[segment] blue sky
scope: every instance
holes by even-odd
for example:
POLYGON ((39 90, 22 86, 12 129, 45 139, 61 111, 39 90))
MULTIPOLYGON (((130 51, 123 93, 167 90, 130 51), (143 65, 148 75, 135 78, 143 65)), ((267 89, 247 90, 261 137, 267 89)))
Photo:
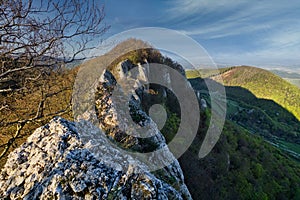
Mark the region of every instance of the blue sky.
POLYGON ((220 64, 235 65, 253 65, 266 68, 278 68, 300 72, 300 4, 299 0, 280 1, 278 0, 255 0, 251 1, 221 0, 216 1, 208 0, 129 0, 125 1, 115 0, 105 0, 106 22, 112 26, 106 37, 129 29, 143 27, 159 27, 173 29, 186 34, 195 40, 204 47, 216 63, 220 64))

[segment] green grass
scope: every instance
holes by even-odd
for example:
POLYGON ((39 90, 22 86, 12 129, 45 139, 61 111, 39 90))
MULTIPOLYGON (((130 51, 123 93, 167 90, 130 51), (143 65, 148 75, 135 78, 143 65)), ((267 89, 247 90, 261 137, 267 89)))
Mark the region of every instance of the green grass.
MULTIPOLYGON (((197 151, 195 152, 193 148, 199 148, 199 143, 194 143, 190 148, 179 160, 185 175, 185 180, 189 188, 192 195, 195 199, 230 199, 234 198, 239 199, 297 199, 299 194, 300 178, 299 164, 286 156, 278 149, 262 140, 261 138, 250 134, 242 128, 227 121, 226 122, 222 134, 217 144, 208 156, 201 160, 197 156, 197 151)), ((196 137, 200 137, 204 133, 199 133, 196 137)))
MULTIPOLYGON (((300 88, 290 83, 278 76, 268 71, 262 69, 251 67, 241 66, 243 67, 236 67, 224 72, 221 76, 225 85, 228 86, 238 86, 244 88, 248 90, 252 93, 258 98, 272 100, 290 112, 300 121, 300 88)), ((218 81, 218 78, 212 77, 214 80, 218 81)))
POLYGON ((221 74, 231 69, 232 68, 221 68, 219 69, 189 69, 185 71, 186 75, 186 77, 189 79, 202 77, 200 78, 206 78, 217 75, 217 74, 221 74))
MULTIPOLYGON (((253 106, 253 104, 247 104, 243 102, 235 101, 231 99, 228 99, 227 108, 227 115, 230 116, 229 119, 249 132, 253 134, 263 136, 265 140, 269 141, 273 143, 290 155, 290 152, 295 152, 291 154, 299 154, 295 157, 300 157, 300 144, 296 144, 297 141, 292 133, 297 133, 297 125, 293 126, 294 125, 285 124, 281 123, 275 118, 270 117, 266 112, 258 107, 253 106), (255 121, 260 118, 263 119, 261 124, 259 124, 255 121), (248 111, 252 109, 253 113, 249 114, 246 112, 240 111, 244 110, 248 111)), ((296 137, 299 138, 299 135, 296 137)), ((299 131, 299 124, 298 129, 299 131)))
MULTIPOLYGON (((225 86, 227 97, 227 111, 226 115, 227 119, 234 123, 234 124, 255 135, 263 137, 265 141, 269 141, 274 144, 278 144, 277 139, 292 144, 294 143, 300 145, 300 123, 292 114, 272 100, 267 100, 258 98, 248 90, 238 86, 225 86)), ((205 98, 210 106, 210 100, 204 80, 199 78, 189 80, 196 90, 201 90, 202 98, 205 98)), ((289 148, 292 146, 287 146, 284 148, 280 148, 288 155, 293 155, 289 151, 295 152, 295 149, 289 148)), ((237 76, 238 73, 236 73, 230 76, 237 76)))

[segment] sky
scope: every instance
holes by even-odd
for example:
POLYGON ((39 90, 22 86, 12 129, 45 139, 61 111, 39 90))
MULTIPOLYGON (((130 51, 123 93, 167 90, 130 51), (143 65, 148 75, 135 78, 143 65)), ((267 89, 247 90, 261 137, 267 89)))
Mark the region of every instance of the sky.
MULTIPOLYGON (((106 17, 104 21, 111 26, 105 37, 131 29, 145 27, 157 27, 175 30, 187 35, 198 42, 208 53, 217 65, 249 65, 272 69, 282 69, 288 71, 300 72, 300 4, 299 0, 280 1, 278 0, 254 0, 250 1, 246 0, 219 0, 217 1, 209 0, 129 0, 125 1, 115 0, 104 0, 106 17)), ((178 44, 179 49, 182 44, 178 44)))

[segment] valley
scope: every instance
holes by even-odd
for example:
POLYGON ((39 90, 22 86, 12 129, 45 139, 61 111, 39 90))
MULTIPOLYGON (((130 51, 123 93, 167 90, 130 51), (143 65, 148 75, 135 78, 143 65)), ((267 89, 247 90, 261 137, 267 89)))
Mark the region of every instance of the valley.
MULTIPOLYGON (((220 78, 222 77, 225 85, 227 97, 227 119, 242 127, 250 133, 256 135, 262 136, 267 142, 279 148, 300 162, 300 153, 299 149, 300 145, 300 125, 299 121, 295 116, 273 100, 272 96, 265 95, 266 99, 256 97, 263 93, 259 89, 263 86, 258 82, 265 82, 265 77, 268 75, 261 76, 265 73, 269 73, 272 78, 274 75, 258 68, 252 68, 253 74, 259 74, 261 77, 255 80, 258 90, 253 86, 247 86, 246 83, 250 85, 247 81, 240 80, 240 74, 248 73, 243 67, 222 68, 218 73, 215 69, 210 71, 206 70, 203 74, 204 78, 209 77, 217 81, 216 77, 220 78), (247 87, 251 90, 246 89, 247 87)), ((209 98, 208 91, 203 89, 205 85, 204 81, 200 78, 191 78, 189 79, 192 84, 202 95, 209 103, 209 98)), ((293 95, 299 96, 300 89, 299 91, 291 84, 286 83, 283 79, 276 78, 276 85, 284 85, 277 90, 276 93, 285 93, 285 90, 295 91, 293 95), (290 87, 292 89, 286 89, 290 87)), ((265 85, 263 90, 273 91, 272 84, 269 85, 265 85)), ((187 74, 188 79, 192 73, 194 76, 198 73, 194 71, 193 73, 189 72, 187 74)))
POLYGON ((0 5, 0 200, 37 200, 41 199, 78 200, 229 200, 300 200, 300 11, 300 4, 296 1, 212 1, 206 0, 130 1, 36 0, 4 0, 0 5))
MULTIPOLYGON (((158 188, 163 194, 169 190, 177 199, 183 197, 197 199, 300 199, 300 164, 299 160, 300 140, 299 136, 300 130, 299 120, 294 114, 299 101, 299 89, 273 74, 257 68, 243 67, 233 67, 220 70, 186 73, 187 78, 199 99, 200 121, 196 136, 189 148, 172 164, 151 173, 150 177, 144 177, 145 180, 164 184, 158 188), (227 110, 225 123, 220 138, 208 155, 200 160, 198 154, 209 126, 219 126, 211 120, 211 99, 206 83, 220 84, 217 74, 224 80, 227 110), (286 91, 290 92, 285 101, 274 97, 284 97, 286 91), (245 74, 250 75, 250 79, 245 79, 245 74), (201 106, 204 100, 206 106, 201 106), (272 82, 274 77, 276 82, 272 82)), ((135 96, 131 98, 129 106, 130 110, 130 116, 126 116, 116 108, 110 95, 114 89, 117 78, 126 75, 129 70, 135 67, 141 67, 146 61, 165 64, 178 71, 181 75, 185 76, 183 67, 171 59, 161 55, 159 51, 138 40, 130 40, 123 43, 126 47, 131 47, 133 42, 145 45, 145 49, 132 51, 119 58, 109 65, 105 77, 106 82, 99 84, 95 96, 97 116, 104 132, 109 140, 127 150, 141 152, 150 152, 172 141, 177 133, 181 120, 181 113, 179 103, 172 91, 159 85, 153 84, 138 89, 135 96), (165 109, 167 117, 166 122, 162 129, 150 129, 156 133, 157 137, 141 138, 132 137, 129 133, 130 128, 124 131, 119 127, 125 127, 125 121, 130 118, 137 124, 155 126, 148 116, 150 107, 155 104, 159 104, 165 109)), ((66 127, 72 127, 74 114, 71 105, 73 87, 80 66, 73 68, 66 68, 60 71, 53 71, 51 75, 37 81, 25 95, 16 91, 10 96, 0 96, 11 107, 0 110, 1 114, 0 122, 2 131, 1 158, 1 167, 9 172, 13 180, 18 180, 14 175, 14 166, 10 165, 12 159, 18 159, 11 152, 16 149, 19 153, 25 146, 20 147, 38 127, 42 126, 44 131, 35 131, 37 137, 48 132, 47 123, 57 115, 66 118, 69 122, 59 117, 49 122, 51 126, 66 127), (40 91, 39 85, 47 85, 46 94, 40 91), (41 109, 35 107, 41 100, 45 103, 41 109), (23 128, 19 129, 20 119, 24 124, 23 128), (35 111, 29 113, 29 108, 35 111), (8 164, 3 166, 8 158, 8 164)), ((126 190, 127 186, 119 182, 123 191, 105 190, 106 194, 111 197, 115 195, 130 195, 126 190)), ((110 155, 105 157, 100 156, 100 160, 118 162, 115 157, 110 155)), ((68 195, 75 195, 71 191, 79 191, 64 184, 68 195)), ((71 185, 83 186, 71 180, 61 179, 71 185)), ((101 146, 112 152, 117 152, 106 143, 101 146)), ((167 72, 157 75, 161 79, 167 81, 167 72)), ((217 113, 222 113, 223 109, 221 105, 215 104, 217 113)), ((59 170, 65 171, 68 165, 67 156, 62 163, 65 168, 59 170)), ((97 170, 108 170, 105 167, 91 164, 97 170)), ((97 58, 88 63, 99 63, 102 58, 97 58)), ((130 177, 137 177, 133 172, 128 172, 130 177)), ((169 83, 173 88, 175 84, 171 78, 169 83)), ((45 137, 46 141, 51 145, 51 138, 45 137)), ((76 162, 77 157, 73 157, 69 162, 76 162)), ((79 155, 78 160, 84 163, 84 159, 79 155)), ((130 178, 137 184, 140 179, 130 178)), ((185 98, 183 103, 190 103, 189 99, 185 98)), ((176 147, 169 155, 176 154, 176 147)), ((120 44, 114 50, 123 49, 120 44)), ((182 144, 183 140, 177 140, 178 144, 182 144)), ((40 150, 30 146, 35 152, 40 150)), ((83 79, 84 84, 91 80, 83 79)), ((155 166, 155 159, 150 163, 155 166)), ((139 195, 135 190, 132 195, 139 195)), ((109 176, 118 172, 112 171, 109 176)), ((138 80, 135 84, 142 85, 138 80)), ((58 142, 64 139, 56 138, 58 142)), ((93 192, 93 187, 87 189, 93 192)), ((107 137, 97 139, 101 141, 107 137)), ((80 151, 87 151, 79 147, 80 151)), ((50 148, 44 150, 51 152, 50 148)), ((146 190, 144 195, 149 195, 146 190)), ((145 77, 141 73, 139 77, 145 77)), ((47 162, 48 168, 51 162, 47 162)), ((74 168, 75 171, 82 168, 74 168)), ((82 193, 76 193, 79 197, 82 193)), ((150 195, 160 195, 154 193, 150 195)))

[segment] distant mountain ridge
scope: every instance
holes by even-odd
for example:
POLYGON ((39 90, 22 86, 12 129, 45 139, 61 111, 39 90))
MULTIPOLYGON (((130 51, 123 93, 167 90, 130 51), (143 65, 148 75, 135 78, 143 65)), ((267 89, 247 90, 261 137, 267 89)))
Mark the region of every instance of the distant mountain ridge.
POLYGON ((277 70, 269 70, 273 73, 281 77, 287 81, 299 87, 300 89, 300 75, 299 73, 285 72, 287 71, 277 70))
MULTIPOLYGON (((199 78, 189 79, 194 90, 200 93, 200 97, 206 100, 209 108, 203 113, 201 113, 201 123, 199 131, 196 138, 190 148, 179 160, 185 175, 187 185, 192 195, 196 199, 299 199, 300 195, 299 185, 300 183, 299 175, 300 171, 298 159, 300 154, 299 136, 300 130, 299 122, 294 116, 281 106, 271 100, 262 99, 258 98, 248 90, 240 86, 225 86, 227 101, 227 108, 226 121, 222 133, 218 142, 208 156, 200 161, 197 155, 197 150, 201 144, 209 121, 211 104, 209 94, 206 83, 213 80, 209 78, 203 79, 199 78)), ((231 71, 234 68, 224 69, 224 74, 231 71)), ((207 77, 213 77, 211 74, 207 77)))
POLYGON ((280 77, 266 70, 258 68, 246 66, 242 66, 240 67, 234 67, 226 71, 219 76, 210 77, 214 80, 219 82, 222 77, 225 86, 238 86, 247 89, 251 92, 258 98, 266 99, 274 101, 290 112, 300 121, 300 101, 299 103, 300 95, 300 89, 296 86, 286 81, 280 77))
MULTIPOLYGON (((140 44, 145 48, 137 50, 130 51, 115 60, 101 76, 99 83, 94 95, 96 119, 105 135, 93 138, 94 144, 105 144, 92 146, 101 149, 95 158, 83 147, 79 135, 79 129, 73 129, 75 123, 60 118, 56 118, 29 137, 26 143, 9 155, 9 160, 4 168, 0 182, 0 198, 15 198, 25 196, 31 199, 39 195, 43 197, 64 199, 91 199, 95 198, 112 199, 177 199, 245 199, 300 199, 300 161, 291 156, 283 148, 275 146, 281 142, 285 145, 289 145, 293 153, 300 151, 300 125, 298 120, 283 107, 271 100, 259 99, 254 94, 240 86, 225 86, 227 94, 227 116, 222 133, 217 143, 209 154, 205 158, 199 159, 199 150, 207 133, 210 122, 215 123, 211 119, 211 107, 210 96, 204 80, 200 78, 190 79, 190 84, 196 92, 200 91, 198 96, 200 121, 197 134, 191 146, 178 160, 162 169, 154 171, 145 170, 139 171, 135 166, 129 165, 127 170, 121 172, 104 164, 109 162, 118 165, 118 157, 128 157, 107 144, 108 140, 129 151, 149 152, 169 143, 177 133, 181 120, 181 109, 172 91, 154 84, 150 84, 147 89, 142 86, 143 81, 134 82, 140 87, 130 99, 129 106, 130 116, 126 117, 118 105, 128 98, 112 98, 113 91, 116 90, 116 78, 127 75, 132 79, 136 74, 126 72, 134 67, 141 68, 144 63, 160 63, 170 66, 180 72, 184 77, 184 70, 179 64, 166 57, 162 56, 158 50, 152 49, 146 44, 140 44), (164 106, 168 117, 163 129, 153 128, 156 122, 147 111, 153 104, 160 104, 164 106), (150 126, 149 136, 154 133, 152 137, 142 138, 133 137, 130 133, 131 129, 128 125, 125 131, 120 128, 125 127, 127 119, 131 119, 140 126, 150 126), (95 161, 97 157, 104 162, 95 161), (34 152, 28 156, 26 152, 34 152), (38 179, 43 181, 34 181, 38 179)), ((239 80, 239 70, 231 71, 237 68, 232 67, 214 71, 206 70, 201 75, 213 79, 205 79, 213 82, 216 74, 224 75, 229 72, 228 81, 239 80)), ((125 43, 126 49, 142 41, 130 40, 125 43)), ((94 119, 90 112, 85 112, 83 117, 94 119)), ((88 82, 91 75, 82 78, 83 85, 88 82)), ((88 127, 85 133, 93 133, 94 129, 88 127)), ((144 77, 144 70, 139 70, 139 77, 144 77)), ((149 159, 147 163, 156 164, 155 159, 149 159)), ((122 51, 125 46, 121 44, 116 50, 122 51)), ((101 64, 100 60, 94 58, 94 64, 101 64)), ((191 102, 189 98, 185 98, 185 104, 191 102)), ((168 153, 167 159, 172 157, 172 152, 168 153)), ((49 104, 58 104, 56 99, 49 104)), ((90 70, 91 74, 101 75, 90 70)), ((162 157, 156 161, 165 161, 162 157)), ((248 81, 241 79, 242 84, 248 81)), ((157 76, 169 75, 162 73, 157 76)), ((120 159, 127 161, 131 159, 120 159)))

